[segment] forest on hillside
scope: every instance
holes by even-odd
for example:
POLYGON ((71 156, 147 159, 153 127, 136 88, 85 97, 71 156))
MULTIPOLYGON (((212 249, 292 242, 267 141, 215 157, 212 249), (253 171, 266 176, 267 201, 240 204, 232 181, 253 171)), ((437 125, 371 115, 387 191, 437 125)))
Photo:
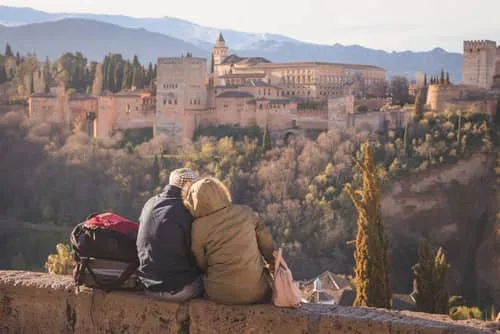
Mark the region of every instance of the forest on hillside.
MULTIPOLYGON (((324 270, 341 273, 353 273, 353 250, 352 241, 356 233, 355 212, 351 202, 343 189, 346 183, 359 184, 359 178, 352 158, 359 155, 360 145, 367 140, 372 143, 380 177, 386 190, 390 189, 391 182, 407 175, 422 172, 444 163, 452 163, 475 152, 492 151, 497 140, 488 116, 472 111, 460 113, 456 110, 448 110, 444 115, 426 113, 422 119, 405 128, 379 133, 369 130, 322 133, 314 140, 303 137, 292 138, 288 144, 276 143, 271 147, 254 131, 249 131, 255 138, 230 137, 236 132, 223 133, 228 129, 220 129, 218 136, 212 137, 200 136, 189 146, 179 149, 171 146, 169 138, 164 135, 138 145, 126 144, 120 134, 111 139, 94 139, 81 132, 71 132, 54 123, 30 124, 21 113, 11 112, 0 116, 0 150, 2 157, 0 168, 0 218, 17 222, 27 222, 41 226, 73 227, 90 213, 110 210, 136 220, 144 202, 167 183, 169 171, 180 166, 191 167, 201 175, 213 175, 223 180, 232 192, 234 202, 252 206, 271 230, 276 241, 285 247, 298 279, 311 277, 324 270)), ((0 268, 42 269, 47 255, 59 241, 67 242, 67 234, 59 232, 53 234, 47 233, 25 235, 21 232, 4 241, 0 253, 0 268)), ((408 259, 408 269, 414 264, 408 259)), ((403 286, 410 286, 410 282, 403 282, 403 286)))
POLYGON ((126 59, 120 54, 107 54, 101 63, 90 61, 80 52, 68 52, 52 62, 47 58, 43 61, 38 59, 35 54, 20 55, 19 52, 14 52, 7 43, 4 53, 0 55, 0 84, 7 82, 13 83, 14 91, 10 93, 11 101, 21 100, 34 93, 48 93, 52 85, 63 85, 65 89, 84 94, 99 95, 106 91, 114 93, 134 87, 140 89, 151 86, 156 75, 156 66, 150 62, 147 66, 140 63, 138 57, 134 56, 132 60, 126 59))

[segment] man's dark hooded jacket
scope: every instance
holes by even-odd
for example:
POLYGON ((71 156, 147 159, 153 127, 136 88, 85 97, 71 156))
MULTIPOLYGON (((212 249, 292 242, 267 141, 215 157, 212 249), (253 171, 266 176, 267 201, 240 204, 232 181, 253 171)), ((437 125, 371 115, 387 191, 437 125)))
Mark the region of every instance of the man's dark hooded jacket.
POLYGON ((201 275, 191 252, 191 226, 193 218, 183 204, 181 197, 181 189, 175 186, 167 185, 162 193, 149 199, 145 204, 139 219, 140 225, 137 240, 137 246, 140 263, 139 270, 139 278, 146 288, 151 291, 175 293, 191 283, 201 275))

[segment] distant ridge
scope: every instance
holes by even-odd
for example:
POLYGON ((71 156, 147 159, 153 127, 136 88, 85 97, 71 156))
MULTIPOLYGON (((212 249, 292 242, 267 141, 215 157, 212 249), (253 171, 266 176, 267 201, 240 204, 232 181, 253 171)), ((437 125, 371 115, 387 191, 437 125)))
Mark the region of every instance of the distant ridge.
MULTIPOLYGON (((54 14, 27 8, 0 6, 0 45, 10 42, 14 49, 23 52, 34 52, 40 56, 59 57, 63 52, 80 50, 90 59, 101 60, 107 52, 119 52, 128 57, 137 54, 142 61, 155 61, 158 56, 176 56, 189 51, 194 55, 208 57, 219 30, 215 28, 204 27, 187 21, 174 18, 135 18, 118 15, 108 15, 61 13, 54 14)), ((460 82, 463 58, 462 54, 448 52, 439 47, 429 51, 421 52, 408 51, 398 52, 390 52, 372 49, 357 45, 343 45, 338 43, 326 45, 303 42, 281 35, 249 33, 232 30, 222 30, 226 41, 232 52, 245 56, 262 56, 274 61, 320 61, 367 64, 380 66, 386 69, 389 75, 400 74, 413 78, 416 72, 425 72, 436 75, 443 69, 449 72, 453 82, 460 82)))
POLYGON ((0 45, 10 44, 13 50, 18 50, 22 53, 36 53, 42 60, 46 55, 53 60, 66 52, 81 51, 86 57, 92 60, 102 61, 103 57, 108 53, 122 53, 124 57, 131 58, 136 53, 141 61, 156 61, 157 56, 179 56, 183 53, 189 52, 196 56, 208 57, 209 53, 205 50, 187 42, 162 34, 149 32, 144 29, 133 29, 87 19, 62 19, 64 20, 32 24, 15 27, 0 27, 0 45))

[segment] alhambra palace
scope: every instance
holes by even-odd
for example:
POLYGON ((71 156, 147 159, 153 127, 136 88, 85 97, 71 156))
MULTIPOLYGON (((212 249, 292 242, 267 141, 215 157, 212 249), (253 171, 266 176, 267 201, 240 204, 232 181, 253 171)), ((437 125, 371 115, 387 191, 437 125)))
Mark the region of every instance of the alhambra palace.
MULTIPOLYGON (((158 59, 158 71, 156 81, 156 93, 149 89, 124 91, 114 94, 104 92, 101 96, 73 94, 68 96, 63 87, 53 87, 49 93, 34 93, 29 100, 29 117, 33 122, 54 121, 64 122, 71 127, 80 127, 95 137, 108 137, 121 130, 152 128, 154 135, 167 134, 179 143, 190 142, 197 128, 206 125, 236 125, 241 127, 256 126, 267 129, 275 138, 309 130, 331 130, 336 128, 373 129, 403 127, 411 118, 413 108, 408 106, 381 111, 390 101, 380 89, 386 78, 385 69, 376 66, 317 62, 292 62, 276 63, 261 57, 240 57, 230 52, 221 33, 215 42, 209 69, 207 59, 187 56, 158 59), (369 93, 370 98, 358 96, 355 87, 369 93), (359 112, 359 106, 364 106, 364 112, 359 112)), ((492 41, 465 41, 462 83, 448 85, 432 84, 427 87, 426 110, 440 112, 451 106, 462 109, 473 108, 478 111, 493 114, 496 107, 496 96, 500 87, 500 48, 492 41)), ((422 77, 417 75, 417 81, 410 86, 410 92, 414 93, 426 85, 422 77)))

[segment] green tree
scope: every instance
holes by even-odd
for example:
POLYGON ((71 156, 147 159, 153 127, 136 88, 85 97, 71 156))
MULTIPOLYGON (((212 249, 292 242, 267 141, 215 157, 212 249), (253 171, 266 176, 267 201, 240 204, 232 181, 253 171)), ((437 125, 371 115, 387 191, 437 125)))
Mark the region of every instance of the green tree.
POLYGON ((12 51, 11 47, 9 43, 7 43, 6 46, 4 55, 7 57, 14 57, 14 55, 12 51))
POLYGON ((423 120, 424 110, 424 103, 422 95, 422 91, 419 89, 417 92, 415 100, 415 106, 414 113, 413 117, 416 122, 419 122, 422 118, 423 120))
POLYGON ((6 71, 4 66, 2 65, 4 64, 0 64, 0 84, 6 82, 8 79, 6 71))
POLYGON ((33 94, 35 91, 34 79, 34 75, 32 72, 30 75, 30 81, 29 94, 33 94))
POLYGON ((426 87, 428 83, 427 82, 427 75, 425 72, 424 77, 424 84, 423 82, 424 87, 426 87))
POLYGON ((264 151, 267 151, 271 149, 272 147, 272 145, 269 131, 267 125, 264 131, 262 143, 264 151))
POLYGON ((48 57, 46 57, 45 61, 43 66, 42 73, 44 88, 44 92, 47 93, 49 92, 50 88, 51 77, 51 73, 50 62, 48 57))
POLYGON ((390 90, 391 88, 391 93, 393 100, 393 104, 403 106, 408 102, 409 98, 409 86, 407 78, 402 76, 395 76, 391 79, 390 90))
POLYGON ((442 68, 439 80, 439 84, 444 85, 446 83, 445 74, 444 70, 442 68))
POLYGON ((458 306, 451 309, 449 314, 452 319, 455 320, 461 320, 476 319, 481 320, 483 319, 483 315, 480 309, 477 307, 458 306))
POLYGON ((447 274, 450 267, 447 262, 442 247, 436 253, 426 240, 421 240, 419 245, 418 256, 418 263, 413 267, 413 271, 416 283, 416 293, 415 297, 416 301, 417 311, 422 312, 429 313, 448 314, 449 302, 449 297, 447 289, 447 274))
POLYGON ((362 148, 363 161, 356 160, 357 165, 361 172, 362 186, 360 190, 354 190, 350 184, 346 185, 345 190, 353 203, 357 211, 357 223, 358 229, 356 238, 355 261, 355 274, 356 296, 355 305, 385 308, 391 308, 391 291, 389 281, 387 250, 388 246, 382 222, 381 209, 381 189, 377 170, 369 143, 363 143, 362 148))
POLYGON ((157 155, 155 155, 152 167, 152 172, 153 187, 158 187, 160 182, 160 167, 159 160, 157 155))
POLYGON ((210 73, 213 74, 214 72, 214 68, 215 64, 214 63, 214 55, 212 51, 211 56, 211 64, 210 73))
POLYGON ((494 122, 497 127, 499 127, 500 125, 500 96, 497 100, 496 105, 496 110, 494 118, 494 122))
POLYGON ((145 85, 146 85, 150 86, 152 83, 155 77, 153 65, 150 61, 149 63, 147 72, 145 85))
POLYGON ((436 313, 443 314, 448 314, 448 305, 449 295, 447 285, 447 276, 450 269, 450 265, 448 263, 444 251, 440 247, 436 253, 434 260, 435 268, 434 274, 435 288, 435 309, 436 313))
POLYGON ((450 85, 451 84, 449 72, 446 72, 445 84, 448 85, 450 85))

